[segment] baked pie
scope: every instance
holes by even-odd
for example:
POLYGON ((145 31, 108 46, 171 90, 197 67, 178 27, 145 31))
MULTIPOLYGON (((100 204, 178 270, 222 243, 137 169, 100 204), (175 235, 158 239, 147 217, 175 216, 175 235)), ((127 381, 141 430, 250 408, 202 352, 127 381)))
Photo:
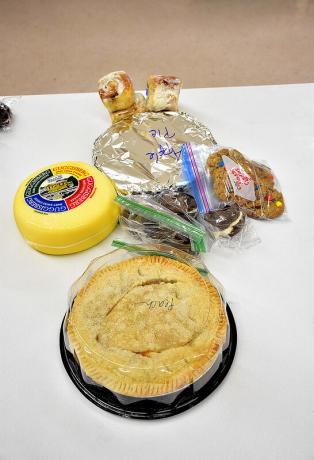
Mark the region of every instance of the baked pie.
POLYGON ((66 327, 70 349, 77 359, 83 372, 96 383, 117 393, 133 397, 151 397, 177 391, 190 384, 203 375, 215 362, 226 340, 227 328, 227 320, 222 300, 217 289, 194 268, 178 261, 159 256, 140 256, 107 266, 97 271, 77 295, 70 310, 66 327))

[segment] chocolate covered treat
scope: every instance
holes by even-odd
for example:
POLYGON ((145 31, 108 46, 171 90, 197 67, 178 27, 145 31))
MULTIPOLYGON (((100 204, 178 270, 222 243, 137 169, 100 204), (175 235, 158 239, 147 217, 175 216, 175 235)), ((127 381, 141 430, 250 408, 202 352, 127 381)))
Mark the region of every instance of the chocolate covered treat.
MULTIPOLYGON (((186 236, 164 227, 159 224, 144 217, 131 212, 127 209, 123 209, 121 218, 128 222, 128 229, 132 235, 139 239, 143 239, 147 238, 160 241, 164 243, 169 244, 180 249, 188 252, 192 252, 190 239, 186 236)), ((192 219, 196 217, 197 211, 197 206, 193 197, 180 189, 164 191, 161 192, 146 194, 150 199, 181 218, 189 222, 192 219)))
POLYGON ((232 237, 240 232, 243 227, 245 223, 245 216, 238 205, 235 203, 231 205, 227 205, 221 209, 209 212, 204 215, 205 221, 209 223, 212 228, 212 232, 215 238, 227 236, 232 237))
POLYGON ((0 129, 8 127, 11 122, 12 117, 12 113, 9 107, 5 104, 1 102, 0 103, 0 129))
POLYGON ((142 240, 147 238, 158 241, 161 241, 166 244, 170 244, 175 247, 179 249, 191 252, 191 244, 189 238, 172 230, 162 227, 157 223, 141 216, 135 214, 127 209, 123 209, 121 216, 121 218, 128 222, 128 229, 131 234, 138 239, 142 240))
POLYGON ((196 218, 197 212, 197 205, 194 198, 190 195, 180 190, 172 190, 170 191, 164 191, 154 195, 154 198, 156 202, 162 205, 162 206, 175 213, 186 220, 190 217, 191 218, 196 218))

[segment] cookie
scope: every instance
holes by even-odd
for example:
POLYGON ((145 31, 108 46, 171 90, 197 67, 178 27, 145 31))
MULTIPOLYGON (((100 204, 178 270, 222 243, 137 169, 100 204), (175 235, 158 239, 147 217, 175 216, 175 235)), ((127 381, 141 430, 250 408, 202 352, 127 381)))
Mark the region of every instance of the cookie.
POLYGON ((283 213, 284 209, 284 201, 282 193, 275 189, 266 185, 262 184, 259 189, 256 191, 258 199, 254 202, 254 206, 250 205, 246 208, 246 214, 250 217, 260 219, 273 219, 279 217, 283 213))
POLYGON ((272 172, 270 168, 262 164, 252 161, 251 164, 255 174, 259 181, 260 182, 273 188, 274 188, 274 178, 272 172))
POLYGON ((213 182, 213 189, 214 193, 221 201, 237 203, 243 212, 245 212, 248 216, 259 219, 272 219, 280 216, 284 211, 285 207, 282 193, 276 189, 274 177, 270 168, 254 161, 250 161, 246 158, 237 150, 224 148, 210 155, 207 161, 207 165, 213 182))
POLYGON ((207 164, 210 169, 211 172, 216 169, 219 168, 224 168, 224 164, 222 160, 222 156, 224 155, 229 157, 235 161, 236 162, 241 164, 246 165, 247 168, 250 168, 250 162, 238 151, 234 149, 231 149, 223 148, 218 151, 212 154, 208 157, 207 164))
POLYGON ((235 204, 225 206, 221 209, 217 210, 204 214, 204 220, 210 224, 212 232, 215 238, 227 236, 232 237, 239 233, 242 229, 245 223, 245 214, 241 210, 237 203, 233 203, 235 204))

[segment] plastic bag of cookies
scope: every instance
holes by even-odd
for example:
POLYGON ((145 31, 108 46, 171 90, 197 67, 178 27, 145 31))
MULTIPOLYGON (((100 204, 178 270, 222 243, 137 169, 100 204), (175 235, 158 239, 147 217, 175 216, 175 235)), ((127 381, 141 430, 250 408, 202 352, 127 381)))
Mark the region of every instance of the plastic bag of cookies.
POLYGON ((247 219, 246 214, 236 202, 222 201, 215 194, 213 188, 213 182, 210 177, 206 162, 209 154, 209 149, 205 146, 187 143, 182 147, 182 163, 183 175, 192 194, 196 202, 198 211, 198 219, 206 229, 211 239, 224 247, 241 248, 252 246, 260 241, 251 222, 247 219))
POLYGON ((206 163, 207 168, 211 179, 213 195, 222 202, 227 203, 236 203, 245 214, 251 218, 269 220, 278 218, 285 213, 285 202, 278 181, 270 167, 265 164, 250 160, 236 149, 216 146, 214 149, 208 149, 209 154, 206 163))
POLYGON ((193 198, 183 192, 173 191, 165 191, 154 194, 145 194, 128 196, 128 197, 120 195, 116 199, 122 208, 119 220, 121 226, 127 230, 137 240, 148 243, 161 243, 169 245, 189 253, 207 252, 208 247, 205 230, 194 217, 197 210, 193 198))

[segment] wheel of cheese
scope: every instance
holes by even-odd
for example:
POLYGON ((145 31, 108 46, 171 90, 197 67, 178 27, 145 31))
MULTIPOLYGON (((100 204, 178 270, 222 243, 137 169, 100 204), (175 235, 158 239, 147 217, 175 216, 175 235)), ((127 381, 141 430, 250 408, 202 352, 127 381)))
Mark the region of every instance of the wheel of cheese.
POLYGON ((49 254, 68 254, 84 250, 95 245, 108 236, 116 226, 119 213, 119 207, 114 201, 116 194, 115 189, 110 179, 94 167, 84 163, 70 161, 51 165, 37 171, 23 181, 16 194, 14 202, 14 214, 17 225, 25 240, 36 250, 49 254))

